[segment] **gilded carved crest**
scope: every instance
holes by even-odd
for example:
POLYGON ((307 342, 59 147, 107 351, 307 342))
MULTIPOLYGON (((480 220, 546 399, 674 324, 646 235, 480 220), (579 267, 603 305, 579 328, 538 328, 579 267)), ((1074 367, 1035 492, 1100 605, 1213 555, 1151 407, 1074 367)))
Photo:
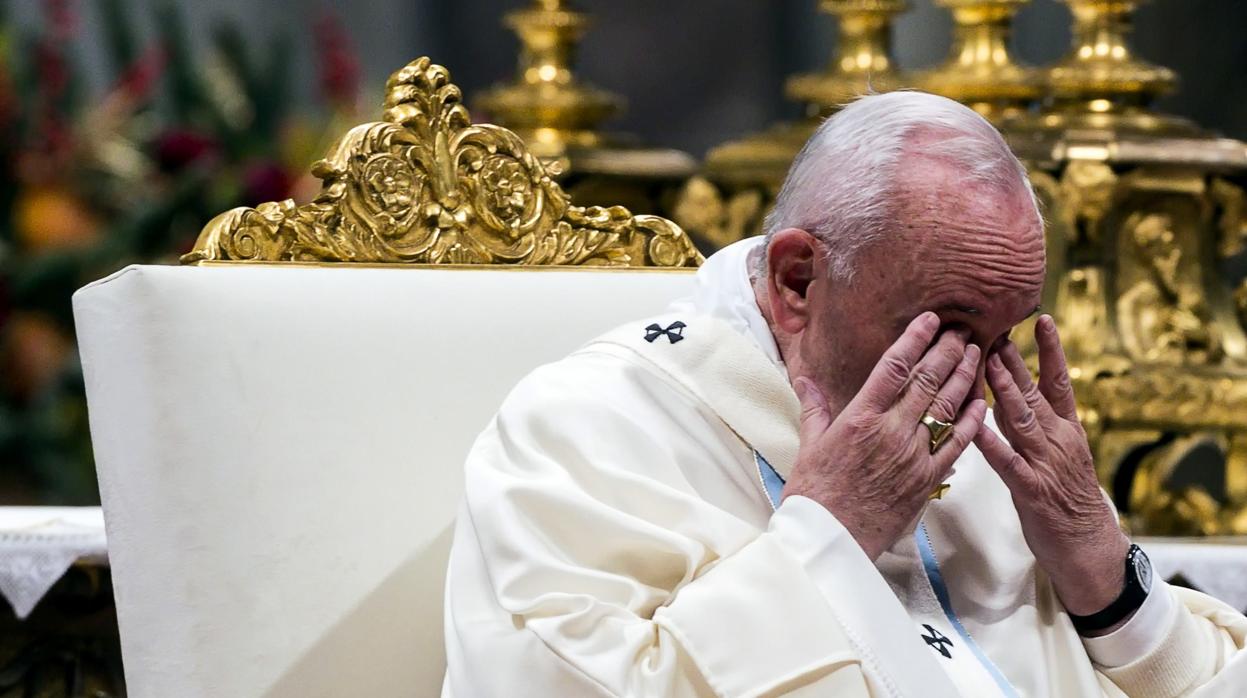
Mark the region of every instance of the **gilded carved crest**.
POLYGON ((314 201, 300 207, 290 200, 234 209, 216 217, 203 229, 193 251, 181 258, 187 264, 214 261, 653 266, 697 266, 703 260, 685 233, 671 221, 654 216, 634 216, 622 207, 576 207, 516 134, 499 126, 472 123, 447 70, 422 56, 391 76, 386 86, 384 121, 359 125, 349 131, 311 171, 324 185, 314 201))

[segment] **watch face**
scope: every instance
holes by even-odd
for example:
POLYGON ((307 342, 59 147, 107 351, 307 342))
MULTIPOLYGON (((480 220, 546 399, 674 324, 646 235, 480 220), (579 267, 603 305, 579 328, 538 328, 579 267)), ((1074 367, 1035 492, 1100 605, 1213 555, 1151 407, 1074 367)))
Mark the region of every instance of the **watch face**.
POLYGON ((1133 564, 1136 578, 1145 592, 1149 592, 1152 584, 1152 567, 1150 561, 1145 553, 1140 549, 1136 549, 1133 558, 1133 564))

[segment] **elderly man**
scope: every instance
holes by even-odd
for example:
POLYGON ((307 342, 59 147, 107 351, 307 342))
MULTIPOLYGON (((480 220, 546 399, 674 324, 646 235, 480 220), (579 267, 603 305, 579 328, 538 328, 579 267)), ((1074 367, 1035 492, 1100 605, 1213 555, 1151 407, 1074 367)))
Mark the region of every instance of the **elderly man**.
POLYGON ((823 123, 794 163, 761 238, 743 241, 711 257, 699 272, 697 290, 663 316, 625 325, 522 380, 476 443, 466 465, 466 498, 457 530, 446 588, 447 696, 1112 696, 1247 695, 1247 619, 1219 602, 1152 578, 1146 555, 1123 534, 1097 482, 1053 320, 1042 314, 1035 323, 1041 375, 1034 382, 1008 334, 1038 309, 1044 275, 1044 227, 1025 173, 996 131, 976 113, 954 102, 914 91, 863 97, 823 123), (995 415, 986 419, 985 387, 995 395, 995 415))

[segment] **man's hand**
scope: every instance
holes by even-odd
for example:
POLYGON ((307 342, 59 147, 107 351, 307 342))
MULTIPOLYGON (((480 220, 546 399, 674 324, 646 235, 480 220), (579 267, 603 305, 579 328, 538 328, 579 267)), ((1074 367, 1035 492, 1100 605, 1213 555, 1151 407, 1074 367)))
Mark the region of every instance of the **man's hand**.
POLYGON ((984 400, 975 400, 962 409, 976 377, 980 349, 967 343, 967 331, 946 331, 931 345, 940 325, 939 317, 928 311, 914 320, 880 360, 857 395, 833 421, 824 396, 811 380, 801 377, 793 384, 802 406, 799 452, 782 496, 801 495, 817 501, 834 514, 872 560, 890 547, 915 520, 934 488, 946 478, 956 460, 977 434, 987 411, 984 400), (930 453, 930 431, 920 421, 926 411, 940 421, 955 422, 953 434, 934 455, 930 453))
POLYGON ((1048 576, 1067 611, 1083 616, 1106 608, 1124 588, 1124 563, 1130 543, 1118 526, 1116 515, 1100 489, 1086 435, 1075 412, 1075 401, 1055 324, 1050 316, 1044 314, 1035 325, 1040 367, 1038 384, 1034 383, 1015 345, 1010 341, 990 352, 985 375, 996 399, 994 412, 997 423, 1007 442, 984 426, 974 441, 1011 491, 1027 543, 1048 576))

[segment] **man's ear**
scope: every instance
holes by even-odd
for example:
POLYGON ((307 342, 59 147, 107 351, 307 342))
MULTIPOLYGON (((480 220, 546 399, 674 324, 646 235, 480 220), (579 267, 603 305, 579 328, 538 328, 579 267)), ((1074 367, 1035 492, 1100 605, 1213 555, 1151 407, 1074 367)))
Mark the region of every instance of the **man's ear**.
POLYGON ((810 312, 809 293, 811 284, 817 279, 824 265, 821 256, 821 244, 814 236, 805 230, 790 228, 776 232, 772 237, 767 249, 768 285, 768 298, 773 322, 787 334, 794 335, 803 331, 808 324, 810 312))

